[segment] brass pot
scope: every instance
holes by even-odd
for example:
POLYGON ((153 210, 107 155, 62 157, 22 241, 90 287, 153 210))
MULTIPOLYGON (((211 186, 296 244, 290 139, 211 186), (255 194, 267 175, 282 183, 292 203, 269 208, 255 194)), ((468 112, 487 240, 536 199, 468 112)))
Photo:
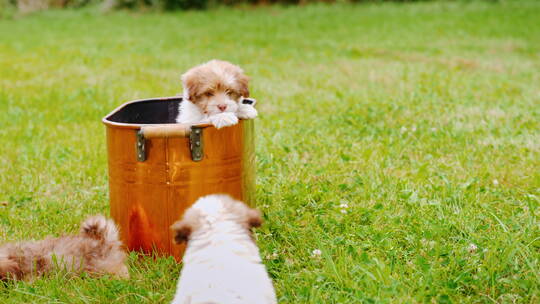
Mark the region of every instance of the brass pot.
POLYGON ((184 247, 173 243, 173 237, 169 227, 201 196, 216 193, 226 193, 251 205, 254 204, 255 161, 254 152, 254 120, 242 120, 236 125, 219 129, 209 125, 188 126, 175 123, 179 105, 183 100, 179 97, 167 97, 132 101, 124 104, 103 118, 102 122, 106 125, 110 195, 110 214, 121 230, 121 238, 128 249, 149 253, 154 252, 161 255, 172 255, 180 262, 184 247))

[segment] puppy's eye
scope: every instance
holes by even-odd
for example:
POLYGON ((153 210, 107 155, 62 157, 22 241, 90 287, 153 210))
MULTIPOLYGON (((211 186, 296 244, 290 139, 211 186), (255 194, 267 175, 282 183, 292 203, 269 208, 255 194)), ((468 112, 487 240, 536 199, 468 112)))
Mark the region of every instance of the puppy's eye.
POLYGON ((210 97, 214 96, 213 92, 206 92, 205 95, 206 97, 210 97))

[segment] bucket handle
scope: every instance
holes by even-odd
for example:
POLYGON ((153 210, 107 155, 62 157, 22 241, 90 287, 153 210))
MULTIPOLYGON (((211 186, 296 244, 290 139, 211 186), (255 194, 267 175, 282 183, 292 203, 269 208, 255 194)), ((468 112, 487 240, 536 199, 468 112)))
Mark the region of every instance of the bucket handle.
POLYGON ((136 139, 136 156, 138 161, 143 162, 146 160, 146 140, 155 138, 189 137, 192 160, 195 161, 201 161, 203 157, 203 127, 199 126, 193 126, 182 124, 165 124, 161 125, 144 126, 137 132, 136 139))
POLYGON ((191 126, 182 124, 165 124, 161 125, 157 125, 145 126, 141 127, 140 131, 145 139, 158 138, 183 137, 188 137, 191 131, 191 126))

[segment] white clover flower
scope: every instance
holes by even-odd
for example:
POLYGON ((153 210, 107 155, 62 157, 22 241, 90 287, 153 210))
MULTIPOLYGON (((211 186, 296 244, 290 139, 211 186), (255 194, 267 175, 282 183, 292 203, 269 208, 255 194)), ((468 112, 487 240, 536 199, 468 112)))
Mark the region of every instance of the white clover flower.
POLYGON ((479 248, 473 243, 471 243, 467 248, 467 249, 469 253, 473 253, 477 251, 476 250, 479 248))
POLYGON ((497 186, 498 184, 499 186, 499 181, 496 179, 495 179, 492 181, 493 185, 497 186))
POLYGON ((343 214, 346 214, 347 212, 347 210, 346 209, 342 209, 339 211, 343 214))
POLYGON ((347 208, 350 206, 346 203, 341 203, 340 206, 340 208, 347 208))
POLYGON ((436 132, 437 130, 437 128, 431 128, 432 133, 433 132, 436 132))
POLYGON ((412 132, 415 132, 417 129, 415 125, 413 125, 411 129, 412 132))
POLYGON ((278 254, 275 250, 273 253, 266 256, 266 259, 269 260, 274 260, 278 258, 278 254))
POLYGON ((314 249, 312 252, 312 257, 318 257, 322 255, 322 251, 319 249, 314 249))
POLYGON ((401 126, 400 132, 403 133, 407 132, 407 129, 404 125, 402 128, 401 126))

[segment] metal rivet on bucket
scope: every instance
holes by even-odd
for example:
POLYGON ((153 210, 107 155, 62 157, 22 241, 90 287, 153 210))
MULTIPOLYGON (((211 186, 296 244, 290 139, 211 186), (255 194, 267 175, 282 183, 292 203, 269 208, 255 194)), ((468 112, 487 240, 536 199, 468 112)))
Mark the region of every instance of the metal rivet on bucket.
POLYGON ((194 161, 201 161, 203 158, 203 145, 202 136, 203 132, 201 127, 193 126, 192 125, 190 136, 190 147, 192 159, 194 161))

